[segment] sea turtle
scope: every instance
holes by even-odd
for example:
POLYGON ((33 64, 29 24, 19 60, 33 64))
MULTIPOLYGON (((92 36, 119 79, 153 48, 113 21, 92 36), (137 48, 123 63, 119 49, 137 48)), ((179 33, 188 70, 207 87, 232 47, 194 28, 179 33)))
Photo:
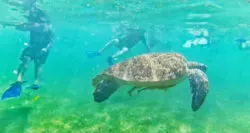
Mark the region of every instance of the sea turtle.
POLYGON ((197 111, 203 103, 207 94, 209 90, 208 85, 208 79, 206 75, 207 66, 203 64, 196 62, 188 62, 184 56, 178 53, 152 53, 148 54, 143 54, 129 59, 114 65, 107 69, 101 74, 96 76, 92 81, 92 85, 96 88, 93 94, 95 102, 102 102, 109 98, 117 89, 123 85, 131 85, 134 87, 127 92, 131 95, 132 92, 137 89, 139 92, 146 89, 154 90, 155 89, 167 90, 169 88, 174 86, 187 78, 189 78, 192 96, 192 110, 197 111))

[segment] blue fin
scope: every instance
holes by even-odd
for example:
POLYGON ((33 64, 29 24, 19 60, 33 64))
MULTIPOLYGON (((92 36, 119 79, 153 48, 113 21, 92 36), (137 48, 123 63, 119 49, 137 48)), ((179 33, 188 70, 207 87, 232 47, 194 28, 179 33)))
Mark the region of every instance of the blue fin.
POLYGON ((26 87, 26 89, 30 89, 37 90, 41 87, 38 85, 34 84, 28 87, 26 87))
POLYGON ((241 43, 245 43, 247 40, 244 38, 240 37, 234 40, 238 42, 241 43))
POLYGON ((11 85, 3 94, 1 98, 3 100, 10 98, 11 98, 19 97, 21 95, 22 89, 22 83, 24 82, 16 82, 12 84, 11 85))
POLYGON ((88 51, 90 52, 86 52, 88 57, 89 58, 93 58, 97 56, 98 56, 102 55, 97 51, 88 51))

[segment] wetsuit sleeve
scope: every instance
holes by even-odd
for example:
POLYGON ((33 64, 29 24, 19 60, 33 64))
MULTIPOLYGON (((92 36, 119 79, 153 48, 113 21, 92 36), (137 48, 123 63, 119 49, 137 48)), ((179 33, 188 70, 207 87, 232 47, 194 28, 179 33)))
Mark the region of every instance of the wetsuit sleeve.
POLYGON ((23 23, 25 24, 16 25, 16 29, 22 31, 42 31, 40 30, 41 26, 41 25, 37 23, 23 23))
POLYGON ((16 1, 4 0, 2 0, 3 2, 12 6, 14 6, 24 8, 28 8, 32 6, 37 0, 23 0, 19 1, 21 0, 16 1))
POLYGON ((49 33, 49 43, 47 45, 46 49, 50 49, 52 46, 54 42, 54 33, 51 31, 49 31, 48 35, 49 33))
POLYGON ((29 27, 30 24, 26 23, 23 24, 17 25, 15 25, 15 26, 17 30, 24 31, 28 31, 29 27))

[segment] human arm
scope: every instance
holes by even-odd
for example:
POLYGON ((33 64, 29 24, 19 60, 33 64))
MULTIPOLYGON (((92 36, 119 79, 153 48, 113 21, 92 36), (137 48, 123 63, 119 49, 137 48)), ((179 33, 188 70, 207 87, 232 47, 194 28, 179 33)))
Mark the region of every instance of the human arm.
POLYGON ((3 0, 1 1, 12 6, 15 6, 20 7, 24 4, 23 3, 21 0, 13 1, 7 0, 3 0))
POLYGON ((43 53, 44 52, 46 52, 53 46, 54 40, 54 33, 52 31, 48 31, 49 36, 48 40, 49 38, 49 43, 45 46, 47 47, 42 48, 43 53))
POLYGON ((51 26, 51 25, 43 23, 21 23, 23 24, 19 24, 15 25, 15 28, 18 30, 22 31, 26 31, 41 32, 48 32, 50 30, 51 26))
POLYGON ((30 31, 39 25, 36 26, 36 24, 26 23, 22 23, 24 24, 18 24, 13 26, 18 30, 23 31, 30 31))
POLYGON ((14 1, 8 0, 1 0, 4 2, 12 6, 18 7, 22 8, 27 9, 31 8, 33 5, 37 0, 18 0, 14 1))
POLYGON ((47 25, 43 24, 35 23, 28 23, 30 22, 26 23, 14 23, 2 21, 0 21, 0 25, 2 25, 4 27, 14 27, 18 30, 23 31, 31 31, 40 32, 44 30, 45 30, 47 25))
POLYGON ((28 23, 22 23, 20 24, 8 22, 2 21, 0 21, 0 24, 4 26, 2 27, 14 27, 18 30, 23 31, 29 31, 33 29, 39 25, 28 23))
POLYGON ((4 27, 14 27, 18 24, 16 24, 10 22, 0 21, 0 25, 2 25, 4 27))
POLYGON ((113 44, 115 44, 119 43, 119 39, 114 39, 106 43, 104 47, 98 51, 100 52, 98 53, 101 53, 106 49, 113 44))

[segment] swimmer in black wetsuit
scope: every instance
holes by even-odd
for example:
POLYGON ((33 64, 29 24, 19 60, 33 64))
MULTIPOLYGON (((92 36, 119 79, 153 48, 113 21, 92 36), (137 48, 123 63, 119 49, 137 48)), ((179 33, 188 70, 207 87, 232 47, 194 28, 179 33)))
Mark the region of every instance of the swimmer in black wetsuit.
POLYGON ((146 45, 146 49, 147 47, 148 51, 150 51, 150 47, 146 42, 145 35, 144 35, 146 31, 141 29, 136 30, 134 29, 130 29, 132 30, 128 31, 128 34, 120 37, 121 38, 117 38, 110 41, 106 44, 105 45, 100 51, 99 49, 99 53, 102 54, 106 48, 107 49, 109 46, 113 45, 119 49, 120 50, 113 55, 108 58, 108 62, 111 66, 113 64, 113 60, 119 56, 127 52, 128 52, 128 50, 132 48, 141 41, 142 43, 146 45))
POLYGON ((27 68, 30 61, 33 60, 35 64, 35 80, 34 84, 32 88, 34 89, 38 89, 39 78, 41 73, 42 67, 42 66, 46 61, 47 58, 49 54, 49 49, 51 48, 53 41, 53 34, 51 30, 51 25, 50 25, 46 23, 27 23, 29 24, 25 24, 17 25, 16 28, 18 30, 25 31, 29 31, 30 33, 30 41, 29 46, 24 49, 20 59, 22 62, 18 70, 18 75, 17 82, 21 82, 22 80, 23 75, 27 68))
MULTIPOLYGON (((146 40, 146 31, 142 29, 128 29, 126 34, 120 37, 114 39, 105 44, 105 46, 97 52, 90 52, 88 53, 88 57, 91 58, 96 56, 100 56, 107 48, 113 45, 119 49, 115 54, 109 57, 108 56, 108 61, 109 65, 113 65, 113 63, 114 59, 121 55, 122 55, 127 52, 136 45, 140 42, 142 42, 146 47, 149 52, 151 49, 155 44, 151 44, 152 40, 151 42, 147 41, 146 40)), ((151 38, 153 38, 152 36, 151 38)))
POLYGON ((11 87, 6 91, 2 97, 2 99, 19 96, 21 92, 20 92, 16 90, 21 90, 21 85, 23 81, 23 76, 27 68, 29 63, 33 60, 35 64, 35 79, 34 83, 30 88, 34 89, 38 89, 39 85, 38 84, 42 69, 42 65, 45 63, 47 58, 49 54, 49 51, 53 43, 53 40, 54 36, 52 30, 52 26, 44 12, 36 7, 33 4, 28 7, 26 4, 25 8, 28 10, 29 14, 26 17, 28 21, 27 23, 17 24, 13 24, 5 23, 2 25, 12 26, 21 31, 26 31, 30 32, 30 41, 28 46, 24 49, 20 58, 22 62, 18 68, 18 72, 17 81, 11 85, 11 87))

